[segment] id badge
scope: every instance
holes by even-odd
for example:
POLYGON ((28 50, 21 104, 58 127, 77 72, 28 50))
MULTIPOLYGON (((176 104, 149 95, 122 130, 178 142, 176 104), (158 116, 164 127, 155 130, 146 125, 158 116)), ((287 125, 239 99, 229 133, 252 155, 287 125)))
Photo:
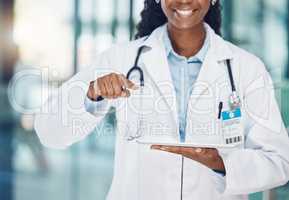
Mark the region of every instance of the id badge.
POLYGON ((223 111, 222 114, 222 132, 225 145, 226 144, 241 144, 243 141, 244 140, 243 135, 243 127, 241 121, 242 113, 241 115, 241 110, 240 108, 236 108, 238 109, 227 111, 223 111))

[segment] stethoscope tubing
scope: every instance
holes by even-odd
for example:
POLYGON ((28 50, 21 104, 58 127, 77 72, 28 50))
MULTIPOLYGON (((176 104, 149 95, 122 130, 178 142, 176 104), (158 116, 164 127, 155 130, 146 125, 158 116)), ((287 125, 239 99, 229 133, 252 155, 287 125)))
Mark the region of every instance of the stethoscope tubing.
POLYGON ((228 73, 231 86, 232 93, 237 91, 236 90, 236 89, 234 80, 232 70, 231 63, 229 59, 226 60, 227 68, 228 73))

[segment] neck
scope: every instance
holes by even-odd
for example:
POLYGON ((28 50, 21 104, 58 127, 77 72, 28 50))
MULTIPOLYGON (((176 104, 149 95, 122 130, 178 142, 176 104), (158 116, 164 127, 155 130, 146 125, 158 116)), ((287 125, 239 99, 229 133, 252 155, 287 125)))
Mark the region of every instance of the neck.
POLYGON ((174 51, 178 54, 182 56, 184 56, 188 58, 195 55, 202 47, 204 43, 206 35, 205 27, 204 27, 203 23, 200 23, 200 24, 190 29, 178 29, 176 28, 172 25, 168 24, 168 31, 169 35, 174 51))

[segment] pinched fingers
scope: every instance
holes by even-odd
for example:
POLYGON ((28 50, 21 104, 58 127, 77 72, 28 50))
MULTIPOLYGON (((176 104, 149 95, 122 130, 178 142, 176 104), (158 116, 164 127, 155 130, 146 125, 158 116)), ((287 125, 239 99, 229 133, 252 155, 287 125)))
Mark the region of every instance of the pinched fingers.
POLYGON ((105 76, 101 77, 94 81, 90 83, 89 91, 87 92, 87 96, 92 99, 95 100, 99 96, 110 99, 114 99, 120 97, 129 97, 130 95, 129 89, 137 89, 137 88, 134 83, 127 79, 126 78, 125 76, 121 74, 112 73, 105 76))

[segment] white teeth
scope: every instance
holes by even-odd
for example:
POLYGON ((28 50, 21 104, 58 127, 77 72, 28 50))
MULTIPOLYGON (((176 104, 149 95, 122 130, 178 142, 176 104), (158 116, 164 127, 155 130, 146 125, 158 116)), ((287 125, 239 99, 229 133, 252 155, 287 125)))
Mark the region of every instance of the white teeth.
POLYGON ((194 12, 191 10, 176 10, 177 13, 184 16, 189 16, 194 12))

